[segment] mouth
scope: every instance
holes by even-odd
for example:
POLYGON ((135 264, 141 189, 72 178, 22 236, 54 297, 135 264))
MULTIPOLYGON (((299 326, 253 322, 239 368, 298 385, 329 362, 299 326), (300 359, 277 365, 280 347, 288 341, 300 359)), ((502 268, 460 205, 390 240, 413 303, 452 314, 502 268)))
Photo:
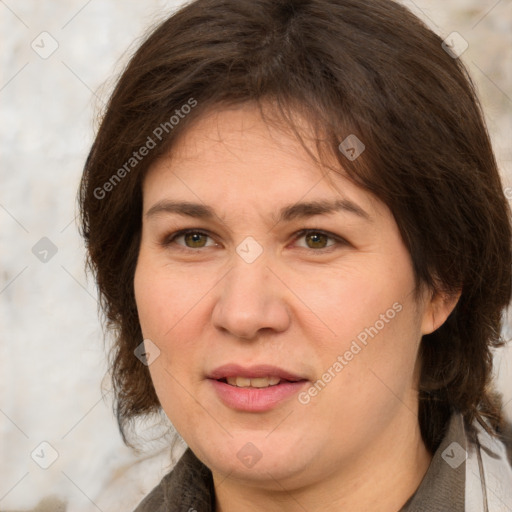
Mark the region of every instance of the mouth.
POLYGON ((262 388, 277 385, 282 381, 295 382, 307 380, 305 377, 276 366, 267 364, 262 364, 246 367, 236 364, 230 363, 219 367, 213 370, 207 377, 211 379, 218 380, 233 386, 242 387, 251 387, 262 388))
POLYGON ((249 378, 240 376, 234 377, 228 377, 214 380, 225 383, 229 385, 241 388, 258 388, 258 389, 276 386, 282 383, 287 382, 299 382, 306 379, 299 379, 293 380, 283 379, 276 376, 270 376, 253 378, 249 378))
POLYGON ((301 390, 308 381, 308 379, 278 367, 267 365, 261 365, 249 367, 243 367, 239 365, 230 364, 218 368, 208 375, 208 379, 212 384, 219 399, 228 407, 239 411, 252 412, 264 412, 277 406, 301 390))

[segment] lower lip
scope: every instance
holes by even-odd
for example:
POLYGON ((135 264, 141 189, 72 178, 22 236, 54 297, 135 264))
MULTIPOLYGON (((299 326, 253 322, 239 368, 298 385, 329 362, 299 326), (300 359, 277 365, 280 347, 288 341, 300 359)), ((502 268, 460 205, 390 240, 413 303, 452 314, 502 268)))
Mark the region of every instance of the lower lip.
POLYGON ((217 380, 209 379, 218 395, 224 404, 233 409, 241 411, 252 412, 262 412, 270 410, 275 407, 283 401, 298 393, 307 383, 307 381, 290 382, 286 381, 276 385, 265 388, 244 388, 233 386, 217 380))

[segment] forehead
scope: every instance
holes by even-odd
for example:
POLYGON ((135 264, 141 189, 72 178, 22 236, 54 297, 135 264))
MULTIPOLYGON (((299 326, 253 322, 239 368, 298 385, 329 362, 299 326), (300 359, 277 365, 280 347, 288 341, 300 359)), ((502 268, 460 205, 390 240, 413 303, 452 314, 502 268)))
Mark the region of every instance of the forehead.
MULTIPOLYGON (((195 120, 175 142, 170 151, 150 168, 144 180, 144 200, 146 213, 156 202, 168 199, 192 200, 220 206, 239 203, 258 205, 259 209, 270 208, 277 210, 279 205, 302 201, 342 201, 347 205, 354 204, 372 215, 382 214, 385 206, 369 192, 354 184, 333 157, 329 167, 314 160, 289 127, 262 119, 259 108, 253 104, 245 104, 234 108, 211 111, 195 120)), ((300 134, 310 152, 317 156, 315 140, 305 121, 297 118, 300 134)))
MULTIPOLYGON (((231 163, 238 168, 258 168, 259 173, 264 172, 264 167, 257 162, 269 163, 266 159, 270 156, 275 159, 293 161, 296 166, 302 162, 307 165, 300 166, 312 171, 316 175, 320 175, 320 169, 312 165, 311 158, 291 131, 290 127, 276 117, 272 112, 268 113, 269 106, 265 106, 265 119, 262 118, 262 113, 255 102, 247 102, 240 105, 215 109, 210 109, 194 120, 173 145, 172 151, 168 154, 169 160, 179 161, 180 164, 191 161, 195 164, 213 165, 220 161, 225 166, 231 163)), ((303 138, 311 144, 314 140, 309 127, 302 118, 296 116, 297 127, 303 138)))

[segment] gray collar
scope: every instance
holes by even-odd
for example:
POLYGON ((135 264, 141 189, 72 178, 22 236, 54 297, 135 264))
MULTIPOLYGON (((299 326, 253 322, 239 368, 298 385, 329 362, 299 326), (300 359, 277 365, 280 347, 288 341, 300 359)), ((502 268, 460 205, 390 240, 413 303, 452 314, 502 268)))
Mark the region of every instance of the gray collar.
POLYGON ((436 451, 429 467, 419 487, 399 512, 438 512, 442 511, 459 512, 465 512, 465 478, 466 468, 465 431, 462 416, 454 413, 451 418, 445 435, 439 447, 436 451))
POLYGON ((502 441, 487 433, 476 420, 469 429, 461 414, 453 414, 450 420, 447 432, 433 458, 430 466, 420 486, 399 512, 512 512, 512 468, 508 460, 506 448, 502 441))

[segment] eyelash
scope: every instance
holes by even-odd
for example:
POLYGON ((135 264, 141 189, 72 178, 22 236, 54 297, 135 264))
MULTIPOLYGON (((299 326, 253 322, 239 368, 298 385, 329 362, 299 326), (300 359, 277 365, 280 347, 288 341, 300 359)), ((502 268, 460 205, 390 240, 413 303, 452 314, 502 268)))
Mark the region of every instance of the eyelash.
MULTIPOLYGON (((330 252, 338 246, 348 246, 349 244, 345 239, 330 232, 321 229, 305 228, 295 233, 294 241, 295 241, 309 234, 317 234, 326 236, 330 240, 337 242, 326 247, 317 249, 305 247, 301 247, 299 248, 304 249, 319 253, 325 253, 330 252)), ((184 229, 171 234, 171 235, 165 237, 161 245, 166 248, 175 242, 176 239, 189 234, 197 234, 204 235, 212 239, 213 238, 208 232, 196 229, 184 229)), ((201 249, 205 249, 212 246, 193 248, 184 246, 177 244, 178 250, 189 251, 196 252, 201 249)))

